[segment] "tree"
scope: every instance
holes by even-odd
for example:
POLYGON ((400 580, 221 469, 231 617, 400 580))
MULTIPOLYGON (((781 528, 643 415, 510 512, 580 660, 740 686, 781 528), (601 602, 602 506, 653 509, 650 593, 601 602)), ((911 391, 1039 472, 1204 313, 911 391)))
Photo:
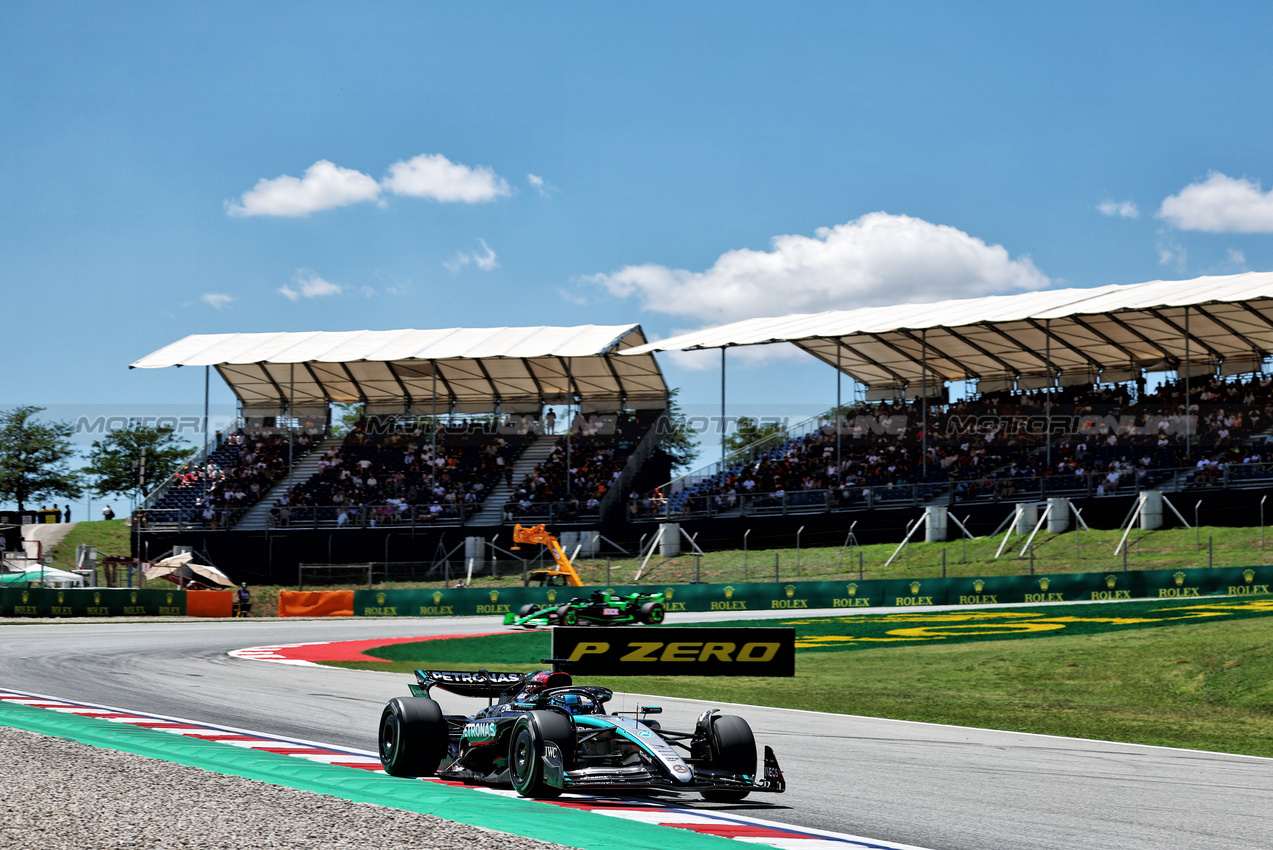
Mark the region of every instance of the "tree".
POLYGON ((66 460, 75 453, 70 438, 74 427, 68 422, 41 422, 34 419, 44 408, 32 406, 20 406, 0 414, 0 498, 15 501, 20 511, 25 510, 27 501, 38 501, 52 497, 78 498, 83 491, 80 476, 68 467, 66 460))
MULTIPOLYGON (((771 422, 761 425, 754 419, 741 415, 737 420, 734 434, 727 436, 725 440, 726 451, 731 455, 731 462, 736 462, 744 459, 739 452, 745 448, 773 436, 784 433, 785 429, 778 422, 771 422)), ((776 445, 778 440, 771 440, 770 445, 776 445)))
POLYGON ((362 403, 342 403, 338 402, 333 405, 339 417, 331 426, 331 437, 345 437, 354 430, 365 415, 366 404, 362 403))
POLYGON ((174 429, 166 426, 146 428, 135 422, 125 428, 110 432, 104 439, 94 442, 88 457, 89 464, 81 471, 94 478, 92 489, 95 496, 142 494, 150 483, 162 481, 174 472, 191 451, 189 444, 174 435, 174 429), (139 482, 143 452, 145 459, 145 485, 139 482))
POLYGON ((677 399, 679 388, 669 389, 667 415, 667 420, 659 426, 663 429, 659 449, 670 458, 674 468, 686 468, 692 465, 702 450, 687 427, 686 418, 680 407, 677 399))

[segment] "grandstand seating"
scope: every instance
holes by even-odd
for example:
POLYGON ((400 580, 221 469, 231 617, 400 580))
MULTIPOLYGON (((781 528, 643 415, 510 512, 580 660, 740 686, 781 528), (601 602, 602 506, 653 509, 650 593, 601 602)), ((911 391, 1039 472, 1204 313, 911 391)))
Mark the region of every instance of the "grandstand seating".
POLYGON ((1103 495, 1155 486, 1173 476, 1188 485, 1266 479, 1268 451, 1246 445, 1273 422, 1273 390, 1267 377, 1244 381, 1202 380, 1192 383, 1188 397, 1195 422, 1186 429, 1184 381, 1168 383, 1134 401, 1130 387, 1071 387, 1046 393, 996 393, 950 404, 929 404, 927 412, 928 436, 922 439, 924 420, 917 404, 887 403, 857 406, 842 412, 838 450, 834 420, 814 432, 749 451, 715 474, 632 499, 629 505, 630 519, 711 514, 821 511, 890 503, 920 504, 936 500, 1012 499, 1058 495, 1103 495), (1048 446, 1048 424, 1055 435, 1048 446))
POLYGON ((268 492, 275 482, 284 475, 291 464, 305 455, 314 443, 314 437, 304 432, 294 434, 289 444, 287 432, 270 429, 251 433, 239 430, 227 436, 224 442, 198 463, 187 464, 174 473, 172 481, 162 496, 139 513, 139 521, 151 526, 175 524, 225 529, 229 527, 268 492))
POLYGON ((629 458, 658 417, 652 412, 625 414, 594 416, 586 420, 578 419, 572 424, 570 437, 563 436, 558 439, 548 457, 524 476, 504 508, 504 519, 528 524, 553 521, 594 522, 600 518, 601 501, 620 475, 629 458))
POLYGON ((435 457, 433 436, 411 422, 386 426, 373 420, 360 422, 340 446, 319 460, 319 472, 279 497, 271 515, 275 524, 288 526, 329 525, 340 527, 393 525, 404 523, 446 524, 463 522, 478 508, 535 435, 511 429, 491 429, 487 423, 460 423, 438 430, 435 457))

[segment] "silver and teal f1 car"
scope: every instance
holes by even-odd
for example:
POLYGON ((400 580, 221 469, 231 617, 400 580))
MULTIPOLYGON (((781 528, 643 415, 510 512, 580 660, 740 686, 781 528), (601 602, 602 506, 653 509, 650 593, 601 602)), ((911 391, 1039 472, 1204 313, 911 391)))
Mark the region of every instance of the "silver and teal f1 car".
POLYGON ((766 745, 759 775, 755 738, 746 720, 711 709, 700 714, 692 732, 666 731, 654 717, 662 712, 658 706, 641 706, 637 711, 608 713, 605 707, 613 692, 603 687, 574 685, 568 673, 543 671, 526 674, 490 672, 468 673, 418 670, 412 696, 392 699, 382 711, 378 749, 386 773, 403 777, 435 776, 470 783, 511 786, 523 797, 551 798, 566 792, 593 794, 644 792, 695 792, 711 802, 738 802, 752 792, 783 792, 786 782, 772 750, 766 745), (489 698, 489 706, 473 715, 444 715, 439 704, 428 695, 435 686, 463 696, 489 698))

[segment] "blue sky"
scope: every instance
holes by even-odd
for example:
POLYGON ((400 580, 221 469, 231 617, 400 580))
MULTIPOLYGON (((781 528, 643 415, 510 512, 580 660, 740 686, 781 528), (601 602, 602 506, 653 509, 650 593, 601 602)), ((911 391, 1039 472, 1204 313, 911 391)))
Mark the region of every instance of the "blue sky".
MULTIPOLYGON (((0 31, 0 268, 7 343, 0 406, 202 406, 202 374, 193 370, 129 371, 126 364, 188 333, 640 322, 653 338, 735 318, 1063 286, 1090 286, 1273 268, 1272 6, 1261 4, 1106 3, 494 4, 62 4, 7 2, 0 31)), ((740 412, 817 409, 834 399, 834 373, 806 357, 731 352, 730 398, 740 412)), ((661 359, 687 407, 719 404, 718 355, 661 359)), ((214 405, 233 400, 214 380, 214 405)))

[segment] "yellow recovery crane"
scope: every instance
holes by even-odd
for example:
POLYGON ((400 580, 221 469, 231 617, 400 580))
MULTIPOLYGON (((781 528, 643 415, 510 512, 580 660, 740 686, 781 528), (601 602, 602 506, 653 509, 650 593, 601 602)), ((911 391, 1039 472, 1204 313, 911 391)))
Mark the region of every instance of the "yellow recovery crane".
POLYGON ((521 548, 515 544, 528 543, 537 543, 546 546, 552 554, 556 564, 556 569, 533 570, 530 574, 531 583, 543 586, 563 586, 582 587, 583 583, 555 536, 548 532, 543 524, 527 528, 517 524, 513 529, 514 550, 521 548))

